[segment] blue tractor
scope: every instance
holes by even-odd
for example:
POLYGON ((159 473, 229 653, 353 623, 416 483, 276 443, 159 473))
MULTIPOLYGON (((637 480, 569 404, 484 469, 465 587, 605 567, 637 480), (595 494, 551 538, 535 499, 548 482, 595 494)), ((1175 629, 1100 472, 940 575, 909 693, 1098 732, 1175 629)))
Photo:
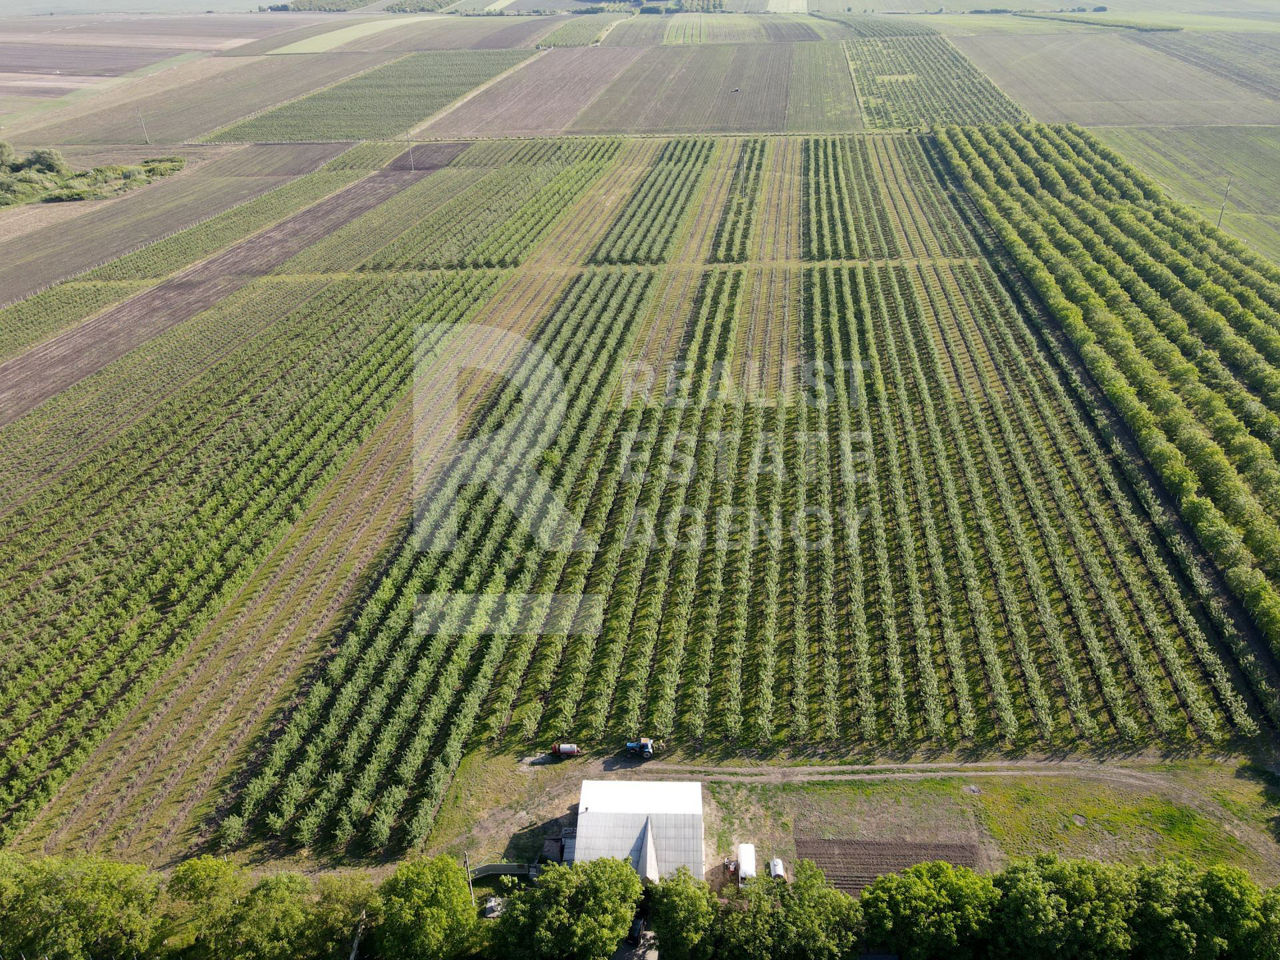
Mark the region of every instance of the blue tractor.
POLYGON ((651 759, 658 748, 658 744, 653 739, 642 737, 635 741, 630 741, 626 743, 626 751, 630 754, 637 756, 644 760, 651 759))

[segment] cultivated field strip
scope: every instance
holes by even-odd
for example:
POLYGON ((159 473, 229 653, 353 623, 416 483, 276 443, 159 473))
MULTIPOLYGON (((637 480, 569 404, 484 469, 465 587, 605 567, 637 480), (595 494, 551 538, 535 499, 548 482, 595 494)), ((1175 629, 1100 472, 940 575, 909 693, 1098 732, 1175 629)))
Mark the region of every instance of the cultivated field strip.
POLYGON ((715 151, 715 142, 708 139, 681 139, 669 141, 663 148, 647 175, 615 218, 590 260, 597 264, 653 264, 665 261, 676 231, 686 215, 690 198, 698 187, 715 151))
POLYGON ((1099 143, 1076 128, 1033 126, 946 132, 944 146, 949 162, 1017 263, 1081 351, 1092 375, 1120 410, 1164 485, 1275 653, 1280 651, 1280 532, 1275 519, 1280 510, 1280 418, 1280 270, 1169 200, 1099 143))
POLYGON ((750 259, 761 261, 797 261, 801 258, 803 227, 802 184, 804 153, 804 142, 794 138, 771 139, 766 152, 760 210, 756 215, 761 225, 756 235, 757 243, 750 259))
MULTIPOLYGON (((284 218, 344 188, 383 165, 388 155, 384 145, 369 145, 381 150, 359 149, 348 151, 314 172, 307 173, 197 225, 157 241, 0 311, 0 358, 11 355, 80 322, 241 239, 284 218)), ((294 158, 305 166, 308 147, 294 158)))
POLYGON ((418 180, 427 174, 388 172, 371 175, 196 266, 97 315, 69 331, 44 342, 0 365, 0 425, 11 423, 48 398, 97 371, 163 331, 193 317, 244 286, 252 278, 263 275, 289 257, 418 180))
MULTIPOLYGON (((342 149, 335 145, 309 145, 305 146, 252 146, 233 150, 227 155, 196 165, 191 169, 91 210, 77 218, 74 231, 56 223, 0 244, 0 303, 8 303, 136 249, 288 183, 293 178, 313 172, 342 149)), ((38 314, 34 319, 48 330, 38 314)))
POLYGON ((758 201, 766 146, 764 139, 754 138, 743 144, 737 154, 733 176, 712 243, 710 260, 714 262, 742 262, 746 260, 758 201))
POLYGON ((486 136, 547 136, 562 132, 642 53, 638 48, 582 47, 552 51, 487 87, 419 130, 425 136, 481 137, 486 136))
POLYGON ((938 123, 988 123, 1021 120, 1026 114, 946 39, 935 34, 901 37, 850 40, 845 43, 867 128, 922 128, 938 123))
POLYGON ((475 582, 504 583, 509 593, 533 592, 564 564, 538 564, 535 554, 496 550, 516 519, 501 504, 530 482, 530 471, 519 467, 535 435, 521 424, 533 425, 551 403, 565 404, 565 457, 556 473, 573 480, 579 468, 600 470, 607 448, 583 443, 607 409, 591 399, 611 390, 618 351, 624 350, 636 313, 622 308, 642 297, 649 278, 633 271, 581 274, 538 336, 566 373, 564 397, 539 391, 541 375, 529 357, 520 359, 510 387, 499 392, 486 417, 495 421, 507 414, 519 391, 526 399, 496 470, 509 478, 506 496, 500 498, 492 487, 465 487, 479 448, 466 452, 439 480, 414 537, 408 540, 352 632, 326 670, 326 679, 296 711, 247 788, 233 829, 270 811, 270 820, 307 845, 326 839, 345 845, 358 833, 376 847, 388 843, 392 829, 402 824, 412 842, 425 835, 471 732, 522 612, 490 593, 492 600, 459 597, 420 623, 419 596, 455 584, 466 551, 430 548, 444 533, 443 520, 457 517, 459 542, 475 545, 463 589, 475 582), (339 718, 353 713, 351 726, 338 741, 339 718))
POLYGON ((460 267, 514 267, 574 200, 608 169, 620 147, 619 139, 580 140, 545 155, 533 150, 496 167, 473 187, 457 195, 362 264, 364 270, 436 269, 460 267))
POLYGON ((331 55, 325 54, 278 57, 216 57, 185 63, 160 73, 72 103, 48 117, 36 114, 30 122, 6 133, 22 144, 174 144, 190 142, 249 115, 297 98, 387 63, 393 55, 383 53, 331 55))
POLYGON ((1193 66, 1216 74, 1272 100, 1280 98, 1280 40, 1274 36, 1237 33, 1222 34, 1205 32, 1188 35, 1157 33, 1144 34, 1137 37, 1138 41, 1193 66))
POLYGON ((442 51, 414 53, 224 129, 209 138, 214 141, 231 142, 262 141, 365 140, 387 139, 407 132, 468 91, 528 58, 528 50, 490 50, 482 52, 442 51))

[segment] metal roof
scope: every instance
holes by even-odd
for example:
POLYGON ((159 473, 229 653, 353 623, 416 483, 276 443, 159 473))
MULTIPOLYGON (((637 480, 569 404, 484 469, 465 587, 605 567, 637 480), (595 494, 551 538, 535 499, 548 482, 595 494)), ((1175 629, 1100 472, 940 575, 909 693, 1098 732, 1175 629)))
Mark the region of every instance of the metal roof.
POLYGON ((606 857, 627 859, 642 877, 668 876, 683 864, 696 877, 703 878, 703 832, 701 786, 698 782, 612 781, 585 781, 582 786, 573 858, 575 863, 606 857))
POLYGON ((589 810, 594 813, 633 813, 694 814, 701 816, 703 808, 700 781, 584 780, 581 787, 579 810, 580 814, 589 810))

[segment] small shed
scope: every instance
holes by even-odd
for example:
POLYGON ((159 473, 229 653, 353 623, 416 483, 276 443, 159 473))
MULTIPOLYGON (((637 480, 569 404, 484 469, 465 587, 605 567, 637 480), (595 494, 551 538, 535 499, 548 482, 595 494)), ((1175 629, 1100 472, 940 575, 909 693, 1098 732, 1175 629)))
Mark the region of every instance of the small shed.
POLYGON ((615 857, 630 861, 641 877, 655 882, 685 865, 696 878, 703 879, 703 813, 701 783, 683 781, 589 780, 582 783, 573 858, 574 862, 584 862, 604 857, 615 857))

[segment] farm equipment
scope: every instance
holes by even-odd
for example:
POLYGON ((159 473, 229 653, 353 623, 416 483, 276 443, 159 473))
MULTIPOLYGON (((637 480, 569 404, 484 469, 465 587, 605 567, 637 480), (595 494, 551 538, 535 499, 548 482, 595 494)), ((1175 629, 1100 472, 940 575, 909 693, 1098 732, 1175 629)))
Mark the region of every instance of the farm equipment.
POLYGON ((652 738, 641 738, 635 741, 630 741, 626 743, 626 751, 631 754, 638 756, 642 759, 647 760, 651 758, 658 749, 658 745, 652 738))
POLYGON ((550 752, 552 756, 560 758, 575 757, 580 755, 582 751, 578 745, 570 743, 555 743, 551 748, 550 752))

